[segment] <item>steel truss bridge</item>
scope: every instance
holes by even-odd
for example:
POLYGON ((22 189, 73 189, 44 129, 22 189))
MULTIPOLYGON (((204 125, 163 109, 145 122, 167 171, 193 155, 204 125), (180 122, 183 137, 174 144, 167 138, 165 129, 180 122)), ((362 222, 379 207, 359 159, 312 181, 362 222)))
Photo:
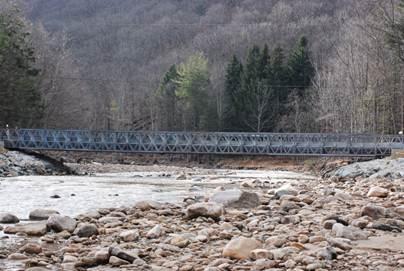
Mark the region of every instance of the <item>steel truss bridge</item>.
POLYGON ((226 133, 160 132, 126 132, 104 131, 70 130, 28 129, 0 129, 0 140, 4 141, 4 146, 9 149, 32 150, 77 151, 106 152, 139 153, 170 154, 202 154, 225 155, 260 155, 283 156, 340 156, 365 157, 389 156, 393 149, 404 149, 404 135, 371 135, 349 134, 298 134, 276 133, 226 133))

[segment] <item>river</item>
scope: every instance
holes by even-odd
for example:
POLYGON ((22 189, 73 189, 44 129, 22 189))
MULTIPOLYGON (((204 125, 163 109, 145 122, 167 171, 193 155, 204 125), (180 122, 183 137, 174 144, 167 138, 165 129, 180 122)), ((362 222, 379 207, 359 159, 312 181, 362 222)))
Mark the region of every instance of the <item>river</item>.
POLYGON ((140 200, 153 200, 173 203, 182 201, 185 197, 202 196, 212 189, 218 186, 233 187, 239 187, 240 182, 258 179, 267 181, 267 185, 279 182, 294 182, 315 177, 298 173, 278 171, 243 170, 182 169, 176 168, 167 171, 166 166, 162 169, 157 167, 144 171, 126 173, 96 174, 92 176, 28 176, 0 179, 0 212, 10 212, 16 215, 21 219, 27 219, 30 211, 39 208, 54 209, 65 215, 73 216, 100 208, 130 206, 140 200), (187 180, 177 180, 177 176, 183 172, 187 172, 187 180))

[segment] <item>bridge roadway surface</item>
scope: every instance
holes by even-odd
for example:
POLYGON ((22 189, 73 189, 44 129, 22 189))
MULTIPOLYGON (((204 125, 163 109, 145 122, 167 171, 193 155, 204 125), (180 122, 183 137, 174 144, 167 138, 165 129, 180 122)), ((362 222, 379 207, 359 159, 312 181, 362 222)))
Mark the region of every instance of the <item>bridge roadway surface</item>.
POLYGON ((27 129, 0 129, 0 141, 3 140, 6 148, 20 150, 84 151, 101 152, 144 153, 167 154, 203 154, 226 155, 260 155, 283 156, 305 156, 378 157, 389 156, 393 149, 404 149, 404 135, 373 135, 351 134, 298 134, 276 133, 223 133, 209 132, 205 133, 183 132, 143 132, 139 131, 129 132, 103 131, 73 130, 27 129))

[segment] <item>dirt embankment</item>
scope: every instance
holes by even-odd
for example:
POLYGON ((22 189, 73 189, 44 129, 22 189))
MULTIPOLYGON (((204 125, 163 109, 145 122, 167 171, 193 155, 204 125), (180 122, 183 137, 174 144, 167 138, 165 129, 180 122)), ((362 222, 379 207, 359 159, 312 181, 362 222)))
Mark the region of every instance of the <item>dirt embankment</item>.
POLYGON ((227 169, 277 170, 303 172, 323 176, 328 173, 333 171, 338 168, 359 161, 358 159, 323 158, 303 157, 283 157, 261 156, 225 156, 203 155, 141 154, 100 153, 82 152, 44 152, 45 155, 64 162, 68 165, 75 165, 75 169, 79 168, 81 172, 91 173, 98 172, 113 172, 132 171, 134 165, 168 165, 182 167, 198 167, 200 168, 227 169))

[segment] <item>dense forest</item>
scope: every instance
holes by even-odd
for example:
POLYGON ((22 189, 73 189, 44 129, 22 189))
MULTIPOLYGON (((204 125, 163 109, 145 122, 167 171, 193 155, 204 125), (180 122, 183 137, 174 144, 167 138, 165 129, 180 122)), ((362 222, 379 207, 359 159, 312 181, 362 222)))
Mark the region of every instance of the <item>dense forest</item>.
POLYGON ((232 131, 259 132, 321 132, 396 133, 404 128, 404 0, 329 1, 315 0, 118 0, 114 1, 100 0, 4 0, 0 5, 0 126, 68 128, 140 130, 232 131))

